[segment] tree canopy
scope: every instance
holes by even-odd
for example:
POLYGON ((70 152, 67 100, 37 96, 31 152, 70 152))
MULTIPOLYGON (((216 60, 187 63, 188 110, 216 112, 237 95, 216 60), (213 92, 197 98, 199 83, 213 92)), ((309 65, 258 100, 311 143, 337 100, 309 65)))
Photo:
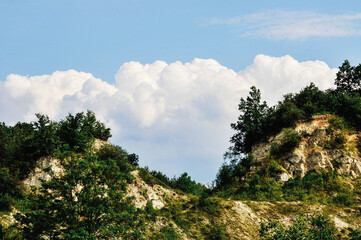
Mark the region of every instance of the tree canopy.
POLYGON ((351 96, 357 93, 361 95, 361 63, 357 66, 351 66, 348 60, 345 60, 343 64, 339 67, 339 72, 338 70, 337 76, 335 80, 335 84, 337 87, 337 91, 346 93, 351 96))
POLYGON ((136 219, 136 209, 129 199, 124 196, 127 182, 131 178, 128 172, 121 171, 116 161, 110 158, 100 159, 97 155, 83 154, 72 154, 62 159, 63 174, 57 175, 49 170, 52 177, 50 181, 44 182, 39 189, 34 189, 32 193, 27 198, 27 209, 17 216, 23 232, 23 236, 27 239, 37 239, 47 235, 50 239, 107 239, 117 237, 127 238, 131 236, 139 236, 140 233, 135 230, 139 223, 136 219))

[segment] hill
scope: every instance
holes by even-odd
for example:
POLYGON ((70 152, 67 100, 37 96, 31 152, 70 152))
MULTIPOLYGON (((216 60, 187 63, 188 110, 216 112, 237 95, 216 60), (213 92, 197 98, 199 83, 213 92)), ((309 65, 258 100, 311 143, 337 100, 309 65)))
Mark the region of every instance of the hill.
MULTIPOLYGON (((300 216, 313 217, 324 216, 327 222, 335 224, 335 231, 345 237, 361 226, 359 192, 352 196, 352 204, 348 206, 346 202, 333 201, 343 193, 345 187, 349 189, 359 189, 361 182, 357 172, 351 167, 344 171, 344 159, 352 159, 359 163, 359 155, 356 138, 357 133, 351 130, 343 129, 345 136, 344 146, 336 149, 329 148, 327 144, 331 141, 334 133, 328 129, 336 124, 335 118, 331 115, 316 115, 311 120, 298 122, 294 129, 285 130, 253 146, 253 158, 250 169, 242 180, 237 185, 222 191, 216 189, 193 193, 186 193, 187 189, 196 189, 188 186, 195 183, 189 177, 174 179, 162 178, 159 172, 153 171, 130 164, 125 157, 129 155, 125 151, 102 140, 94 140, 91 148, 85 151, 102 159, 110 158, 117 159, 122 173, 128 173, 125 194, 123 198, 130 197, 128 204, 135 208, 130 212, 132 221, 136 224, 123 233, 123 237, 134 239, 257 239, 260 235, 260 226, 268 222, 278 221, 286 226, 292 226, 300 216), (269 169, 274 157, 275 146, 281 146, 286 143, 284 139, 291 130, 301 136, 298 145, 293 148, 286 154, 282 154, 277 165, 277 174, 273 176, 280 188, 286 185, 285 190, 290 190, 289 181, 308 178, 312 173, 322 177, 328 171, 338 173, 336 178, 343 184, 341 188, 330 186, 331 190, 327 189, 319 189, 312 193, 301 192, 302 196, 309 195, 308 199, 286 199, 295 193, 284 192, 283 199, 251 199, 252 192, 243 187, 249 181, 253 181, 256 175, 263 181, 265 177, 262 173, 265 167, 269 169), (323 161, 315 160, 312 149, 317 149, 323 157, 323 161), (338 155, 340 164, 330 161, 332 154, 338 155), (293 161, 296 155, 304 157, 305 161, 293 161), (243 198, 242 193, 249 193, 249 197, 243 198), (180 182, 182 178, 183 186, 173 182, 180 182), (309 167, 305 168, 300 167, 302 163, 309 167), (283 179, 286 173, 289 179, 283 179), (125 232, 134 233, 126 236, 125 232), (288 167, 283 166, 288 162, 288 167)), ((19 198, 9 212, 3 212, 1 219, 5 236, 16 236, 20 239, 25 236, 33 236, 38 233, 32 229, 21 228, 16 222, 25 220, 18 216, 19 211, 26 215, 30 213, 39 218, 37 211, 52 211, 30 205, 37 193, 30 191, 32 185, 42 189, 42 180, 63 179, 59 176, 66 174, 67 167, 58 155, 51 157, 43 157, 36 161, 35 167, 22 182, 25 189, 25 199, 19 198), (42 169, 52 169, 52 172, 46 171, 42 169)), ((308 188, 319 187, 317 179, 310 178, 311 186, 297 186, 303 191, 308 188)), ((79 186, 73 186, 71 195, 82 190, 79 186)), ((41 229, 41 237, 46 238, 49 229, 41 229)), ((119 224, 124 227, 130 223, 124 218, 119 224)), ((262 186, 257 192, 260 197, 264 190, 262 186)), ((84 213, 79 213, 79 223, 82 218, 84 213)), ((275 195, 280 191, 271 191, 275 195)), ((41 201, 36 196, 35 201, 41 201)))
POLYGON ((30 123, 18 123, 13 126, 0 125, 0 238, 5 239, 264 239, 361 239, 361 78, 359 72, 360 67, 351 67, 346 60, 335 79, 336 89, 320 90, 312 83, 298 93, 288 94, 275 106, 269 107, 266 102, 261 102, 261 92, 253 86, 248 97, 240 100, 238 121, 230 126, 236 131, 230 141, 231 145, 212 187, 208 187, 196 182, 186 173, 170 179, 161 172, 139 166, 136 153, 129 153, 121 147, 109 143, 110 129, 96 119, 91 111, 74 115, 70 114, 63 120, 56 122, 41 114, 37 114, 38 120, 30 123))

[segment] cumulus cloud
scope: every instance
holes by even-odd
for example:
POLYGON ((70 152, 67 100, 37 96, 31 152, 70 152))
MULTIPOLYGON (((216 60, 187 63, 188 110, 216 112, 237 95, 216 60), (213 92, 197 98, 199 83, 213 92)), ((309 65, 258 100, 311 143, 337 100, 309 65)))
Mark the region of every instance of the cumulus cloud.
POLYGON ((241 36, 258 36, 271 39, 305 39, 311 37, 325 37, 346 36, 361 35, 361 13, 347 14, 337 15, 323 14, 310 11, 287 11, 276 9, 256 13, 244 15, 232 18, 212 18, 205 21, 205 25, 225 25, 230 25, 236 27, 241 32, 241 36))
POLYGON ((208 182, 214 179, 217 170, 223 161, 222 156, 229 145, 229 138, 233 133, 229 126, 231 122, 235 122, 238 114, 237 106, 241 97, 246 97, 252 84, 261 89, 265 100, 274 105, 285 93, 298 91, 312 81, 322 89, 331 87, 337 70, 331 69, 322 61, 299 62, 290 56, 272 57, 258 54, 252 64, 242 71, 236 72, 211 59, 195 59, 191 62, 183 63, 179 62, 169 63, 159 61, 149 64, 141 64, 137 62, 130 62, 123 64, 115 75, 115 84, 110 84, 90 74, 73 70, 58 72, 48 75, 30 77, 11 74, 4 81, 0 81, 0 114, 3 121, 10 123, 35 120, 35 113, 44 113, 55 119, 62 118, 68 114, 90 109, 113 130, 112 142, 140 155, 141 165, 147 165, 152 169, 160 170, 172 176, 186 171, 199 181, 208 182))

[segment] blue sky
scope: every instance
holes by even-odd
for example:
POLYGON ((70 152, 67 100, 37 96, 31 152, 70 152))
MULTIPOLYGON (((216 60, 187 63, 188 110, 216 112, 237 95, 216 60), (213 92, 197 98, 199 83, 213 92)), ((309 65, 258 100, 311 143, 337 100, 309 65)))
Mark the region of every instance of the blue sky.
POLYGON ((91 108, 115 130, 112 142, 123 146, 141 155, 141 163, 163 171, 172 176, 187 171, 196 179, 205 183, 213 180, 218 168, 223 161, 222 156, 228 145, 228 140, 232 132, 228 125, 236 119, 238 98, 246 95, 250 84, 258 84, 268 101, 275 103, 285 92, 297 90, 312 80, 324 88, 329 87, 337 67, 347 58, 354 65, 361 63, 361 1, 165 1, 135 0, 129 1, 61 0, 1 0, 0 5, 0 78, 1 104, 12 102, 13 107, 0 106, 0 116, 8 123, 31 120, 35 112, 41 111, 57 119, 71 112, 91 108), (52 93, 48 97, 44 92, 52 93))

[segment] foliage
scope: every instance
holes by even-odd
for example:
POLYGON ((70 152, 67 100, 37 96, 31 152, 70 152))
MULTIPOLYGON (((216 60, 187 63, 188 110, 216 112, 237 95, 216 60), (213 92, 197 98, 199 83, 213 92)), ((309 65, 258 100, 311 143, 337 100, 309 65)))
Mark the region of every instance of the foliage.
POLYGON ((38 190, 34 189, 32 193, 27 197, 27 210, 21 214, 16 216, 24 235, 25 239, 37 239, 45 235, 55 239, 59 238, 74 239, 93 239, 106 238, 118 236, 127 237, 140 235, 135 230, 137 226, 135 207, 129 203, 130 199, 124 197, 126 187, 127 173, 121 172, 115 160, 109 158, 104 160, 95 155, 83 154, 84 155, 70 154, 68 158, 62 160, 62 165, 64 168, 64 172, 61 176, 56 175, 49 170, 52 177, 50 181, 42 183, 42 187, 38 190))
POLYGON ((144 181, 148 184, 152 186, 154 186, 156 184, 162 185, 163 186, 168 187, 170 186, 164 183, 164 182, 160 180, 156 177, 155 178, 152 174, 153 171, 149 172, 149 168, 147 166, 143 168, 139 168, 139 175, 143 180, 144 181))
POLYGON ((330 139, 326 142, 324 148, 329 149, 340 149, 344 148, 344 144, 346 143, 346 134, 347 124, 344 119, 344 118, 338 116, 334 116, 329 120, 330 124, 327 130, 328 134, 330 135, 330 139))
POLYGON ((361 238, 361 229, 351 229, 350 233, 349 234, 349 240, 360 240, 361 238))
POLYGON ((340 67, 335 80, 335 84, 337 87, 336 91, 346 93, 351 96, 356 93, 360 93, 361 89, 361 63, 357 66, 351 66, 348 60, 345 60, 343 64, 340 67))
POLYGON ((226 232, 225 227, 226 229, 225 225, 221 224, 217 224, 213 223, 214 224, 210 224, 203 228, 202 227, 202 232, 207 240, 229 240, 231 239, 229 234, 226 232))
POLYGON ((173 240, 180 239, 180 238, 175 229, 176 228, 170 227, 165 227, 161 228, 160 232, 162 233, 164 238, 160 238, 160 239, 169 240, 173 240))
POLYGON ((175 179, 173 179, 173 183, 172 185, 176 188, 181 190, 186 193, 191 193, 195 195, 202 195, 202 194, 207 192, 207 188, 202 184, 195 182, 197 181, 192 180, 190 176, 186 172, 182 174, 180 174, 182 175, 175 179))
POLYGON ((220 168, 215 179, 216 189, 221 189, 225 190, 226 188, 231 187, 238 184, 240 180, 244 177, 249 170, 253 158, 252 154, 249 154, 242 158, 238 161, 234 159, 230 163, 224 162, 222 166, 220 168))
POLYGON ((350 206, 354 204, 355 200, 354 194, 348 185, 343 184, 342 177, 333 171, 318 173, 313 171, 309 171, 303 178, 297 177, 294 179, 290 179, 283 187, 284 194, 284 198, 289 201, 310 201, 315 202, 328 203, 337 205, 342 206, 350 206), (336 196, 333 195, 337 192, 336 196))
POLYGON ((119 146, 108 144, 106 144, 102 146, 101 147, 97 153, 98 157, 102 160, 105 161, 109 159, 111 159, 115 161, 121 172, 129 172, 134 169, 134 165, 130 164, 129 159, 132 154, 128 154, 126 150, 119 146))
POLYGON ((172 186, 173 185, 173 181, 165 174, 160 171, 153 170, 149 172, 152 176, 156 178, 161 184, 162 185, 168 187, 172 186))
POLYGON ((262 222, 260 228, 259 232, 261 240, 283 240, 300 239, 327 240, 331 240, 336 239, 336 231, 335 224, 328 218, 322 215, 307 216, 303 215, 304 216, 298 216, 291 226, 286 226, 279 222, 274 221, 262 222))
POLYGON ((204 196, 199 197, 198 204, 197 202, 196 208, 207 213, 212 216, 219 216, 221 213, 220 203, 220 199, 216 197, 210 197, 206 195, 202 195, 204 196))
MULTIPOLYGON (((284 95, 283 100, 273 107, 268 107, 266 102, 261 103, 261 92, 253 86, 247 98, 241 98, 239 106, 240 114, 236 123, 230 124, 235 133, 230 140, 231 145, 225 155, 225 160, 230 159, 230 163, 226 162, 219 169, 215 182, 217 191, 227 191, 233 188, 238 188, 238 197, 252 199, 269 199, 271 190, 276 192, 274 199, 300 199, 298 191, 307 193, 302 199, 304 200, 308 197, 322 199, 329 202, 330 197, 316 196, 312 191, 321 192, 316 189, 306 190, 303 185, 293 188, 293 194, 289 195, 283 190, 282 197, 279 196, 280 190, 276 177, 263 174, 270 165, 270 160, 282 161, 282 156, 298 146, 302 135, 290 130, 284 130, 284 137, 280 143, 271 145, 271 157, 267 158, 268 163, 254 174, 256 167, 252 171, 245 160, 251 155, 253 145, 264 140, 286 128, 293 127, 301 120, 310 118, 314 115, 329 113, 334 116, 330 121, 329 135, 330 139, 323 147, 331 149, 342 149, 346 141, 346 131, 350 129, 361 131, 361 65, 352 68, 347 60, 340 68, 335 81, 336 90, 330 89, 323 91, 318 88, 315 84, 311 83, 299 92, 284 95)), ((331 202, 344 205, 351 204, 350 198, 353 194, 343 188, 341 194, 331 202)), ((326 177, 322 173, 321 178, 326 177)), ((320 186, 325 187, 322 183, 320 186)))
POLYGON ((79 113, 74 116, 70 114, 66 119, 59 122, 52 122, 49 117, 41 114, 36 114, 37 121, 29 123, 18 123, 13 126, 7 126, 3 123, 0 124, 0 180, 2 180, 0 186, 0 197, 6 194, 13 198, 21 197, 20 185, 20 181, 27 177, 30 172, 35 166, 36 161, 40 158, 45 156, 49 156, 60 150, 75 150, 78 152, 83 152, 92 138, 99 138, 105 140, 110 136, 110 129, 105 127, 103 123, 97 121, 93 112, 87 110, 87 114, 79 113))
POLYGON ((253 86, 252 85, 249 95, 246 99, 241 98, 237 109, 241 112, 236 123, 231 124, 231 126, 236 132, 231 138, 230 142, 233 144, 229 149, 229 152, 225 155, 230 156, 238 156, 242 153, 246 153, 249 152, 254 142, 260 140, 259 136, 261 135, 262 131, 262 126, 264 125, 269 109, 266 102, 261 103, 261 95, 260 90, 253 86))
POLYGON ((171 179, 166 176, 166 175, 159 171, 149 171, 147 167, 145 169, 141 168, 139 174, 145 182, 146 182, 151 185, 158 184, 162 185, 166 187, 170 187, 176 189, 178 189, 186 193, 192 194, 200 196, 204 194, 208 194, 210 191, 206 186, 191 179, 191 177, 186 172, 182 174, 177 178, 178 177, 175 177, 171 179))
POLYGON ((88 110, 86 114, 82 112, 75 115, 69 114, 65 120, 60 121, 58 130, 57 134, 62 142, 68 145, 69 150, 80 152, 84 151, 90 141, 88 140, 96 138, 102 140, 106 140, 111 136, 110 129, 105 127, 104 124, 97 121, 94 113, 88 110))
POLYGON ((297 132, 293 130, 289 129, 284 129, 283 132, 283 136, 280 142, 281 143, 273 143, 271 147, 270 153, 275 156, 280 157, 285 154, 289 152, 298 146, 301 140, 301 135, 297 132))
POLYGON ((128 157, 128 161, 131 165, 135 166, 139 166, 139 156, 137 154, 133 153, 131 154, 129 154, 128 157))

